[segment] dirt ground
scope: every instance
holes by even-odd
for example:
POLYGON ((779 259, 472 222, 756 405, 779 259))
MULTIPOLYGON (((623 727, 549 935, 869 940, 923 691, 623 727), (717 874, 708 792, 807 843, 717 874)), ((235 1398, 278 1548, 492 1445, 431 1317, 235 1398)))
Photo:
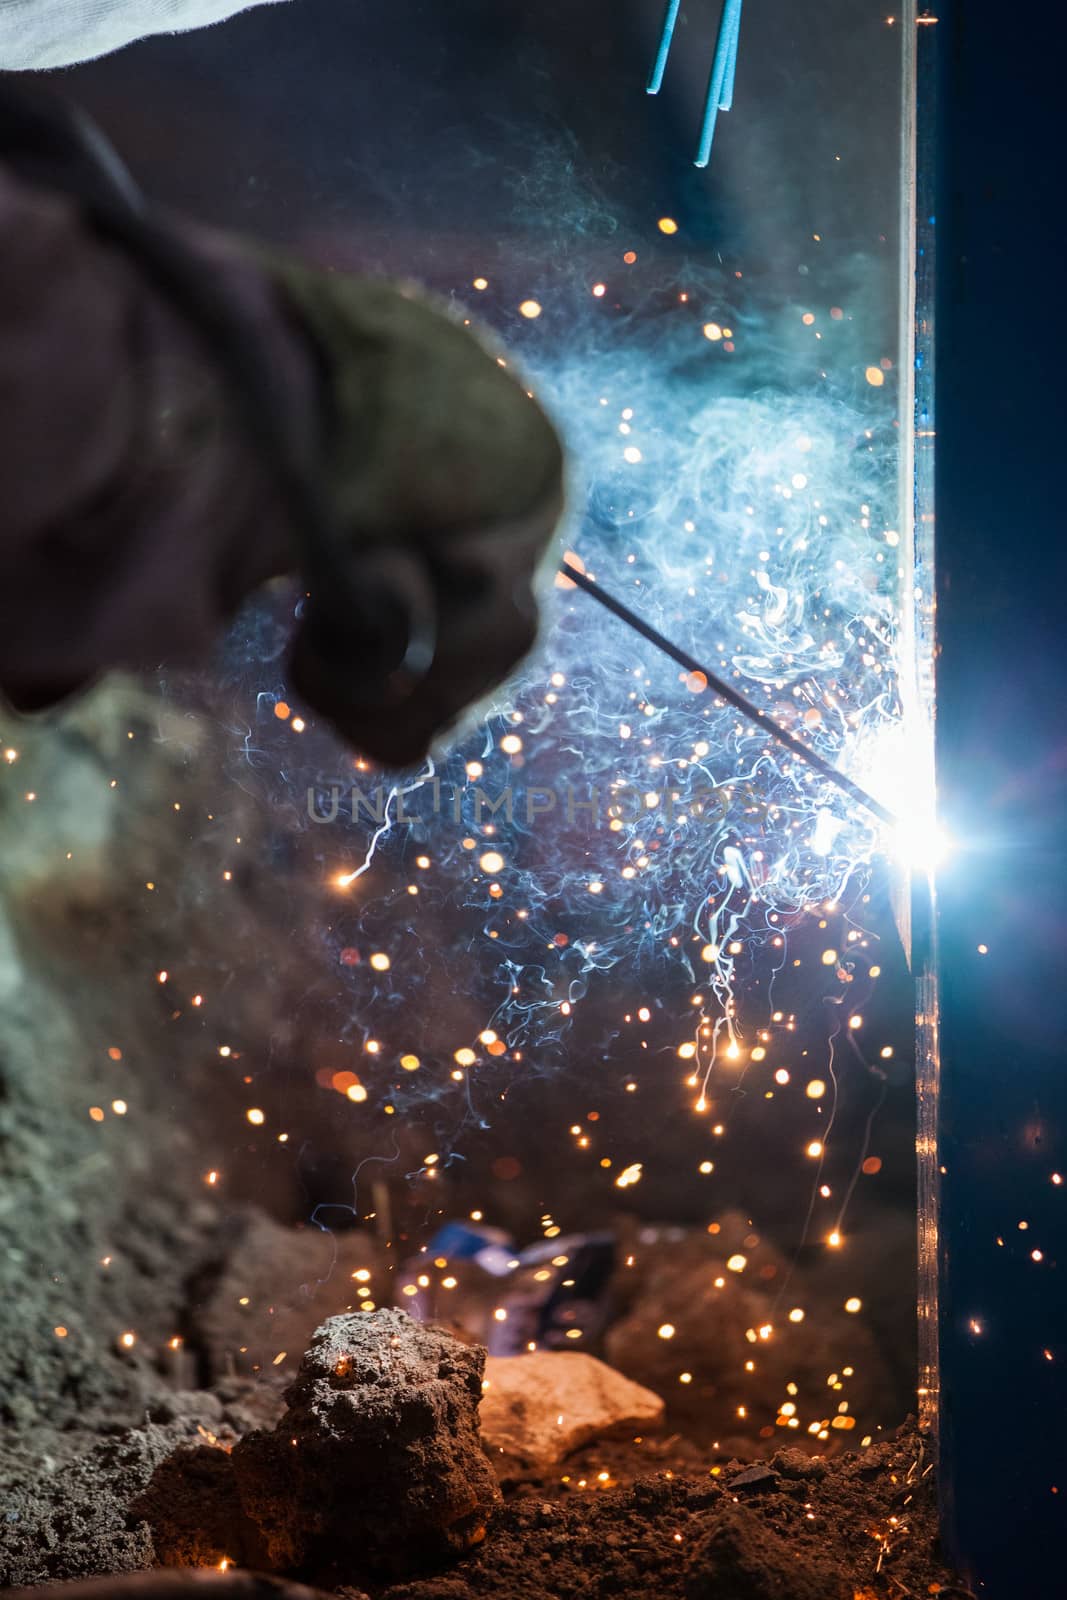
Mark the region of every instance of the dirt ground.
MULTIPOLYGON (((825 1460, 788 1447, 763 1462, 700 1464, 693 1447, 676 1438, 602 1442, 571 1457, 551 1479, 512 1491, 471 1554, 443 1568, 421 1570, 398 1582, 342 1566, 293 1575, 342 1600, 573 1600, 614 1596, 635 1600, 907 1600, 921 1595, 964 1596, 938 1557, 933 1462, 928 1444, 910 1424, 896 1438, 825 1460)), ((198 1421, 189 1396, 185 1413, 103 1441, 78 1464, 56 1473, 50 1500, 42 1486, 6 1498, 7 1581, 47 1583, 58 1577, 144 1570, 158 1561, 163 1540, 144 1517, 143 1485, 177 1443, 228 1442, 234 1424, 254 1419, 239 1397, 227 1403, 201 1396, 198 1421)), ((225 1511, 216 1527, 202 1531, 213 1541, 227 1538, 225 1511)), ((410 1565, 412 1551, 397 1551, 398 1562, 410 1565)), ((171 1545, 165 1553, 180 1561, 184 1556, 171 1545)))
POLYGON ((839 1600, 962 1594, 938 1559, 933 1474, 924 1443, 910 1427, 898 1439, 824 1463, 789 1448, 748 1470, 737 1462, 681 1475, 654 1469, 657 1450, 620 1446, 592 1448, 570 1463, 570 1486, 547 1485, 507 1504, 480 1549, 450 1573, 373 1591, 374 1600, 473 1600, 481 1596, 512 1600, 558 1600, 619 1595, 631 1600, 839 1600), (603 1471, 615 1487, 594 1487, 603 1471))

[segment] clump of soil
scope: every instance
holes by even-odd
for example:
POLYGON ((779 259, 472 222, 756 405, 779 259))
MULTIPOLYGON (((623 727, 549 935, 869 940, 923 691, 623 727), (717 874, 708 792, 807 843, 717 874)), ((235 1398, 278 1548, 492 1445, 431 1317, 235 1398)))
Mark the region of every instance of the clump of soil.
POLYGON ((235 1447, 232 1458, 239 1507, 260 1533, 271 1567, 312 1572, 324 1566, 401 1572, 420 1562, 457 1555, 484 1538, 487 1519, 500 1500, 500 1490, 479 1438, 478 1420, 486 1351, 416 1322, 402 1310, 381 1309, 368 1316, 355 1313, 330 1318, 314 1335, 297 1377, 286 1391, 287 1410, 274 1431, 253 1431, 235 1447))

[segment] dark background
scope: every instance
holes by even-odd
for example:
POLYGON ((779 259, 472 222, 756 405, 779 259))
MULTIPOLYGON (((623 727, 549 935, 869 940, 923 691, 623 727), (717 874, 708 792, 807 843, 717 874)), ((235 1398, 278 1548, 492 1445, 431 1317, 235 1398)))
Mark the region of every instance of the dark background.
POLYGON ((659 0, 548 0, 536 6, 485 0, 395 0, 387 8, 352 0, 297 0, 244 14, 222 28, 150 41, 51 80, 95 111, 138 175, 158 197, 222 225, 250 228, 277 241, 330 237, 344 250, 403 264, 423 277, 457 248, 462 257, 511 233, 559 226, 571 176, 601 185, 612 216, 671 214, 690 240, 745 255, 749 271, 791 273, 813 227, 833 235, 842 256, 850 238, 862 248, 892 220, 883 203, 899 154, 883 129, 895 121, 897 41, 878 6, 835 3, 802 8, 775 0, 746 13, 737 82, 738 117, 720 120, 713 175, 691 167, 718 17, 714 0, 696 0, 682 12, 663 93, 654 99, 642 91, 662 15, 659 0))
POLYGON ((943 1474, 954 1550, 990 1596, 1051 1595, 1062 1590, 1065 1505, 1063 1431, 1067 1405, 1067 1300, 1061 1279, 1067 1186, 1050 1181, 1065 1165, 1067 987, 1064 982, 1067 632, 1062 608, 1067 573, 1062 504, 1064 325, 1062 306, 1063 225, 1053 15, 1041 9, 1025 29, 1004 26, 1003 12, 982 0, 940 8, 937 119, 937 538, 939 581, 938 744, 944 810, 969 847, 942 879, 940 916, 943 1043, 942 1371, 945 1420, 943 1474))

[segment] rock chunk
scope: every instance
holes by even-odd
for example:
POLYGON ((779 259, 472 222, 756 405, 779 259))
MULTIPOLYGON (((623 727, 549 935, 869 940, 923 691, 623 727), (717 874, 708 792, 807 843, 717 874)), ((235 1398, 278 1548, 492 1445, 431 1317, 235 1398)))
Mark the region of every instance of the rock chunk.
POLYGON ((756 1464, 739 1472, 728 1480, 730 1489, 742 1489, 747 1490, 776 1488, 778 1480, 777 1473, 765 1464, 756 1464))
POLYGON ((771 1466, 785 1478, 794 1480, 819 1479, 825 1478, 827 1473, 826 1463, 821 1458, 809 1456, 806 1452, 794 1447, 786 1447, 778 1450, 771 1460, 771 1466))
POLYGON ((799 1562, 790 1545, 749 1510, 740 1506, 727 1506, 709 1515, 705 1528, 694 1543, 687 1560, 684 1591, 687 1600, 792 1600, 848 1600, 853 1590, 831 1567, 822 1568, 799 1562))
POLYGON ((501 1481, 537 1478, 552 1469, 567 1455, 594 1440, 610 1435, 651 1431, 661 1424, 665 1410, 663 1400, 590 1355, 577 1352, 540 1352, 509 1357, 489 1357, 486 1366, 486 1382, 481 1411, 482 1440, 501 1481))
POLYGON ((232 1452, 242 1510, 260 1529, 272 1567, 313 1574, 332 1570, 402 1572, 470 1548, 484 1537, 486 1520, 501 1496, 481 1444, 477 1417, 486 1352, 479 1347, 464 1345, 445 1332, 418 1324, 403 1311, 384 1309, 371 1314, 347 1314, 331 1318, 316 1331, 294 1382, 286 1390, 287 1409, 275 1432, 249 1434, 232 1452))

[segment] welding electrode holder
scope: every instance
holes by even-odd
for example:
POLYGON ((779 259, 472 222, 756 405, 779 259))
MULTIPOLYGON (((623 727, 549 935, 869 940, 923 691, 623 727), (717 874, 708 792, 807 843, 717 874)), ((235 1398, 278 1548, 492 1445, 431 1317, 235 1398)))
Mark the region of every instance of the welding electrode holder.
POLYGON ((364 744, 368 717, 403 704, 429 672, 437 649, 437 606, 427 572, 414 554, 390 545, 356 549, 341 529, 313 468, 293 436, 276 370, 264 355, 255 328, 206 263, 151 208, 114 148, 87 115, 67 103, 5 84, 0 89, 0 159, 20 177, 74 199, 97 232, 134 258, 159 291, 191 322, 225 381, 238 416, 262 460, 268 462, 298 544, 299 566, 310 593, 301 605, 292 650, 293 686, 344 733, 349 722, 358 722, 364 744))

